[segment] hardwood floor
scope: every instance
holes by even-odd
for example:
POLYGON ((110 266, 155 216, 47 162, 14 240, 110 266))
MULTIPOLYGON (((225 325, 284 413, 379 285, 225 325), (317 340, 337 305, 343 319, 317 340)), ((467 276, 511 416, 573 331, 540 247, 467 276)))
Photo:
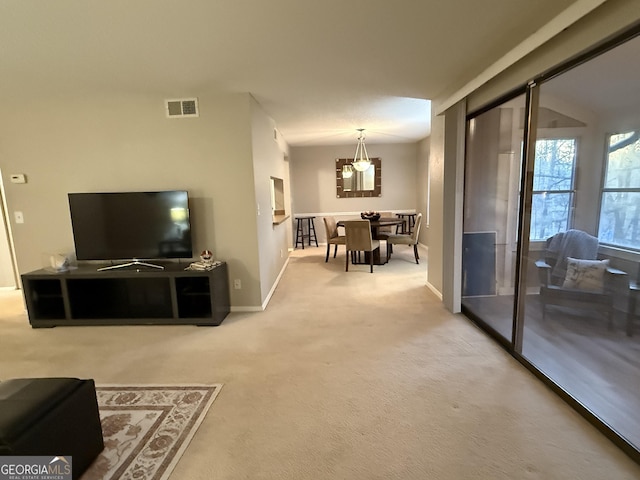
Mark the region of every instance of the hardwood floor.
MULTIPOLYGON (((626 336, 626 318, 624 313, 616 312, 613 329, 608 329, 607 318, 596 312, 556 307, 548 308, 547 318, 543 322, 538 295, 528 295, 526 300, 522 355, 597 416, 633 444, 640 449, 640 335, 626 336)), ((463 305, 507 339, 511 339, 513 303, 513 296, 495 296, 491 297, 468 297, 463 299, 463 305)))

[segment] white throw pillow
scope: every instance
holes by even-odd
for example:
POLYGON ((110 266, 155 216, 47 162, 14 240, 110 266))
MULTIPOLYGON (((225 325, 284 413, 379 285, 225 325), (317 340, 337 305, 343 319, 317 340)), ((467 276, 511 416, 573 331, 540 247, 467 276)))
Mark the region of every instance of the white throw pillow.
POLYGON ((596 292, 602 292, 604 287, 604 274, 609 264, 609 260, 586 260, 567 257, 567 269, 563 287, 596 292))

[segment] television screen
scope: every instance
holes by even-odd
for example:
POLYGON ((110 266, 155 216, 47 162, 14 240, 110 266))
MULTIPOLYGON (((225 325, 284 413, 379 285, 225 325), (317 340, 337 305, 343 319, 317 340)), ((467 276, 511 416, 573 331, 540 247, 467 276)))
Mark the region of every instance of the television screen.
POLYGON ((187 191, 161 191, 157 192, 87 193, 68 193, 76 256, 78 260, 117 260, 179 258, 192 258, 191 234, 187 191))

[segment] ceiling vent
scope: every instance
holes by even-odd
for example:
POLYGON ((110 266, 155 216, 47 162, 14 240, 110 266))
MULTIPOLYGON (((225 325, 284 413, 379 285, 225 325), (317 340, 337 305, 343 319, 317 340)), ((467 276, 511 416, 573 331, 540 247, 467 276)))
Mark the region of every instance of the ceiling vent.
POLYGON ((199 113, 197 98, 190 98, 188 99, 174 99, 165 101, 166 112, 167 118, 175 118, 198 117, 199 113))

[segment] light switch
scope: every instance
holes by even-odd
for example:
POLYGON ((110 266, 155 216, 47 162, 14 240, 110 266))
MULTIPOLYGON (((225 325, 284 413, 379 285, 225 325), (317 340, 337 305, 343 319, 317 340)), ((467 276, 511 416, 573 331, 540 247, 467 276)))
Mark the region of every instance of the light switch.
POLYGON ((15 211, 14 213, 15 223, 20 224, 24 223, 24 219, 23 214, 21 211, 15 211))

